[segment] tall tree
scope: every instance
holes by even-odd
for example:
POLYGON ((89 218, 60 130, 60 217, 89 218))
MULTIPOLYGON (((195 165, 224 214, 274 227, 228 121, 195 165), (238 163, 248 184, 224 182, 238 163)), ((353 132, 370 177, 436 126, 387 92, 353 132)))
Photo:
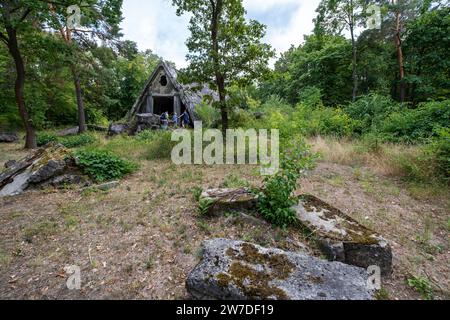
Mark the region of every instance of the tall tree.
POLYGON ((35 129, 30 117, 25 98, 24 90, 25 90, 26 71, 24 61, 19 42, 20 33, 31 27, 31 18, 32 14, 37 7, 32 1, 18 0, 11 0, 9 1, 2 1, 0 4, 1 25, 0 26, 0 40, 6 45, 11 56, 14 62, 16 72, 15 91, 15 98, 24 127, 26 131, 26 136, 25 149, 37 148, 35 129))
POLYGON ((173 5, 177 7, 177 14, 181 15, 187 12, 192 14, 189 27, 191 35, 186 44, 189 50, 187 57, 190 64, 185 73, 185 80, 209 84, 217 89, 219 97, 222 123, 222 130, 225 136, 228 125, 228 111, 226 99, 228 87, 234 83, 244 84, 252 82, 268 70, 268 60, 275 55, 270 46, 261 42, 265 34, 265 26, 254 20, 246 21, 244 8, 241 0, 173 0, 173 5))
POLYGON ((408 72, 405 80, 409 86, 409 99, 415 104, 432 99, 441 100, 450 98, 450 67, 448 49, 450 46, 450 38, 447 33, 450 28, 450 7, 436 7, 429 11, 422 14, 419 18, 408 22, 406 26, 406 32, 403 44, 406 57, 405 62, 405 66, 408 72))
POLYGON ((315 21, 315 32, 320 35, 326 32, 341 34, 344 29, 350 32, 352 47, 352 77, 353 81, 352 100, 355 101, 357 96, 358 88, 357 57, 357 50, 355 30, 362 20, 363 14, 364 1, 360 0, 322 0, 317 10, 318 15, 315 21))
POLYGON ((86 118, 82 87, 80 76, 81 60, 80 56, 84 53, 80 47, 84 46, 84 50, 91 45, 92 41, 96 39, 103 41, 112 40, 119 36, 119 25, 122 19, 121 12, 121 8, 123 0, 108 0, 104 1, 86 0, 79 3, 78 6, 74 6, 72 1, 65 1, 57 2, 49 2, 48 4, 50 15, 49 19, 51 27, 59 32, 62 38, 68 47, 72 49, 72 58, 70 61, 70 68, 74 83, 78 112, 79 133, 86 132, 86 118), (71 21, 72 17, 79 21, 71 21))
POLYGON ((428 11, 429 8, 436 5, 436 1, 428 0, 390 0, 388 5, 389 13, 388 17, 393 23, 393 36, 396 49, 396 53, 398 66, 399 93, 398 97, 401 102, 404 102, 406 98, 407 87, 405 61, 407 58, 404 54, 404 36, 407 32, 406 27, 407 23, 416 19, 422 14, 428 11))

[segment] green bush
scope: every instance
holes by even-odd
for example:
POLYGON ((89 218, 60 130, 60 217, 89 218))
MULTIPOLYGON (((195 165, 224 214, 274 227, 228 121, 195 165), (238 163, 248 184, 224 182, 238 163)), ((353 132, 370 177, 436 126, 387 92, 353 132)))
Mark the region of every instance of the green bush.
POLYGON ((37 134, 37 145, 40 147, 45 145, 51 142, 56 142, 58 139, 56 135, 51 133, 44 133, 46 132, 37 134))
POLYGON ((202 122, 203 123, 203 127, 208 128, 217 128, 220 123, 220 119, 221 119, 219 110, 213 106, 204 102, 201 103, 195 107, 195 112, 196 114, 202 122))
POLYGON ((89 145, 94 143, 98 140, 93 135, 89 134, 80 134, 82 135, 67 136, 69 137, 60 138, 59 141, 61 144, 68 148, 75 148, 89 145))
POLYGON ((433 288, 430 283, 428 279, 424 277, 418 277, 414 276, 414 277, 407 280, 407 284, 421 294, 424 299, 429 300, 433 300, 434 296, 433 288))
POLYGON ((314 86, 309 86, 302 89, 299 95, 299 99, 300 103, 306 105, 306 106, 314 108, 323 106, 322 97, 322 93, 320 89, 314 86))
POLYGON ((266 220, 275 225, 285 227, 297 224, 298 220, 296 214, 292 209, 293 205, 297 204, 298 199, 293 195, 297 187, 298 180, 307 169, 311 169, 314 164, 314 158, 310 153, 307 147, 301 142, 292 142, 290 148, 284 150, 280 160, 281 167, 279 172, 272 176, 264 178, 264 189, 257 195, 259 196, 258 207, 259 211, 266 220))
POLYGON ((373 128, 378 126, 387 116, 393 112, 400 110, 400 106, 389 97, 376 94, 370 94, 360 98, 355 102, 350 104, 345 108, 345 112, 353 119, 358 121, 358 126, 354 128, 357 133, 365 133, 373 130, 373 128))
POLYGON ((426 158, 428 159, 434 170, 435 175, 443 180, 450 182, 450 128, 443 128, 436 130, 438 136, 432 138, 431 142, 425 149, 426 158))
POLYGON ((407 109, 395 112, 389 115, 380 125, 380 133, 382 134, 383 140, 393 142, 415 143, 422 142, 436 134, 436 129, 443 127, 448 127, 450 122, 450 100, 446 100, 447 101, 422 103, 417 109, 407 109))
POLYGON ((134 138, 140 141, 151 141, 156 139, 159 133, 158 131, 154 130, 146 130, 139 132, 134 138))
POLYGON ((290 129, 301 133, 308 136, 325 135, 331 135, 340 137, 353 135, 352 134, 357 125, 357 121, 349 117, 343 110, 338 108, 324 107, 311 108, 303 104, 296 105, 295 111, 292 116, 292 120, 294 125, 294 129, 290 129))
POLYGON ((231 109, 229 122, 231 128, 255 128, 256 125, 255 120, 255 115, 250 111, 238 108, 231 109))
POLYGON ((77 164, 84 172, 86 174, 94 180, 98 182, 111 181, 109 180, 119 179, 133 172, 137 169, 136 165, 128 161, 124 160, 113 154, 107 151, 97 150, 82 150, 75 153, 77 164))

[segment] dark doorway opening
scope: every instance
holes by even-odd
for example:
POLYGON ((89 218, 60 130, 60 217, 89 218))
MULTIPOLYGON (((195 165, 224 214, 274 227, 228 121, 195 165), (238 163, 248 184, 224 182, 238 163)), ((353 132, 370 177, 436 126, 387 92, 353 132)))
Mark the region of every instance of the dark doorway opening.
POLYGON ((172 97, 153 97, 154 101, 154 114, 160 115, 164 113, 164 112, 168 112, 169 114, 173 114, 174 110, 174 98, 172 97))

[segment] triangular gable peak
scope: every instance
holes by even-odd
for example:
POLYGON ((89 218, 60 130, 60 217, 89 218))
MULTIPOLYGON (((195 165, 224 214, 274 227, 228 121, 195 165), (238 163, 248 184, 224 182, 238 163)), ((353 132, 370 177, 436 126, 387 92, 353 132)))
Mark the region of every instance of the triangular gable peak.
POLYGON ((191 100, 188 94, 184 93, 183 86, 177 82, 177 73, 174 67, 164 61, 160 61, 146 83, 141 93, 136 101, 127 117, 129 121, 138 114, 144 114, 148 113, 160 115, 165 112, 171 114, 176 113, 179 115, 186 110, 187 110, 191 118, 195 120, 194 109, 196 101, 191 100))

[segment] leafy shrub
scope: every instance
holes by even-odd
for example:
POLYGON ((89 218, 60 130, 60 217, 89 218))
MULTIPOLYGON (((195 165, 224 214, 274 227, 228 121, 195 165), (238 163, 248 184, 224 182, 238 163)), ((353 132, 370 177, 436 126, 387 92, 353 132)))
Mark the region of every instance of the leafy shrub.
POLYGON ((391 113, 400 109, 400 106, 389 97, 376 94, 370 94, 360 98, 355 102, 350 104, 345 108, 345 112, 353 119, 358 121, 359 125, 356 129, 357 133, 364 133, 370 131, 380 123, 391 113))
POLYGON ((432 139, 430 144, 425 148, 425 153, 426 157, 432 165, 436 176, 446 181, 450 181, 450 128, 442 128, 437 130, 437 136, 432 139))
POLYGON ((308 136, 325 135, 332 135, 340 137, 349 136, 353 133, 354 129, 357 125, 357 121, 349 117, 342 109, 326 107, 311 108, 302 104, 297 105, 292 117, 295 129, 294 130, 308 136))
POLYGON ((293 205, 297 204, 298 199, 294 196, 294 192, 297 187, 298 180, 304 172, 304 170, 312 168, 314 163, 314 158, 309 152, 306 146, 302 143, 298 143, 292 142, 291 147, 285 150, 282 155, 280 171, 277 174, 264 178, 264 189, 259 193, 258 209, 265 219, 274 224, 282 227, 286 227, 291 225, 295 225, 298 221, 296 214, 292 209, 293 205))
POLYGON ((408 278, 407 282, 410 287, 414 289, 421 294, 424 299, 429 300, 433 300, 434 296, 433 289, 427 278, 421 277, 414 277, 409 279, 408 278))
POLYGON ((196 106, 195 111, 195 112, 199 118, 203 123, 203 126, 207 128, 215 128, 219 125, 220 121, 220 113, 218 109, 211 105, 204 102, 196 106))
POLYGON ((128 174, 133 173, 136 169, 136 165, 120 158, 110 152, 98 150, 84 150, 76 152, 76 160, 77 164, 84 172, 86 174, 94 180, 98 182, 102 182, 121 178, 128 174))
POLYGON ((322 97, 322 91, 318 88, 314 86, 309 86, 302 89, 299 95, 299 101, 304 105, 314 108, 323 106, 322 97))
POLYGON ((46 132, 37 134, 37 145, 40 147, 45 145, 51 142, 56 142, 58 139, 56 135, 51 133, 44 133, 46 132))
POLYGON ((158 136, 158 132, 154 130, 146 130, 139 132, 135 137, 137 140, 142 141, 149 141, 153 140, 158 136))
POLYGON ((268 100, 263 103, 260 108, 262 112, 280 111, 281 112, 285 114, 288 113, 293 110, 292 106, 289 104, 282 98, 276 95, 271 95, 268 100))
POLYGON ((215 202, 216 201, 212 200, 201 199, 200 198, 198 207, 199 213, 202 216, 207 216, 210 211, 215 202))
POLYGON ((448 127, 450 122, 450 100, 439 102, 433 102, 423 103, 416 109, 407 109, 395 112, 389 115, 380 125, 380 131, 385 141, 413 143, 422 142, 434 135, 438 128, 444 127, 448 127))
POLYGON ((201 197, 202 191, 203 193, 203 188, 202 188, 198 186, 196 186, 195 188, 194 186, 192 193, 193 191, 193 196, 195 201, 199 202, 201 197))
POLYGON ((243 109, 237 108, 235 108, 231 110, 229 122, 230 122, 230 127, 233 128, 255 128, 256 124, 255 123, 255 115, 251 112, 243 109))
POLYGON ((63 145, 68 148, 75 148, 89 145, 95 143, 97 139, 93 135, 89 134, 80 134, 82 135, 78 135, 70 136, 59 139, 59 142, 63 145))

